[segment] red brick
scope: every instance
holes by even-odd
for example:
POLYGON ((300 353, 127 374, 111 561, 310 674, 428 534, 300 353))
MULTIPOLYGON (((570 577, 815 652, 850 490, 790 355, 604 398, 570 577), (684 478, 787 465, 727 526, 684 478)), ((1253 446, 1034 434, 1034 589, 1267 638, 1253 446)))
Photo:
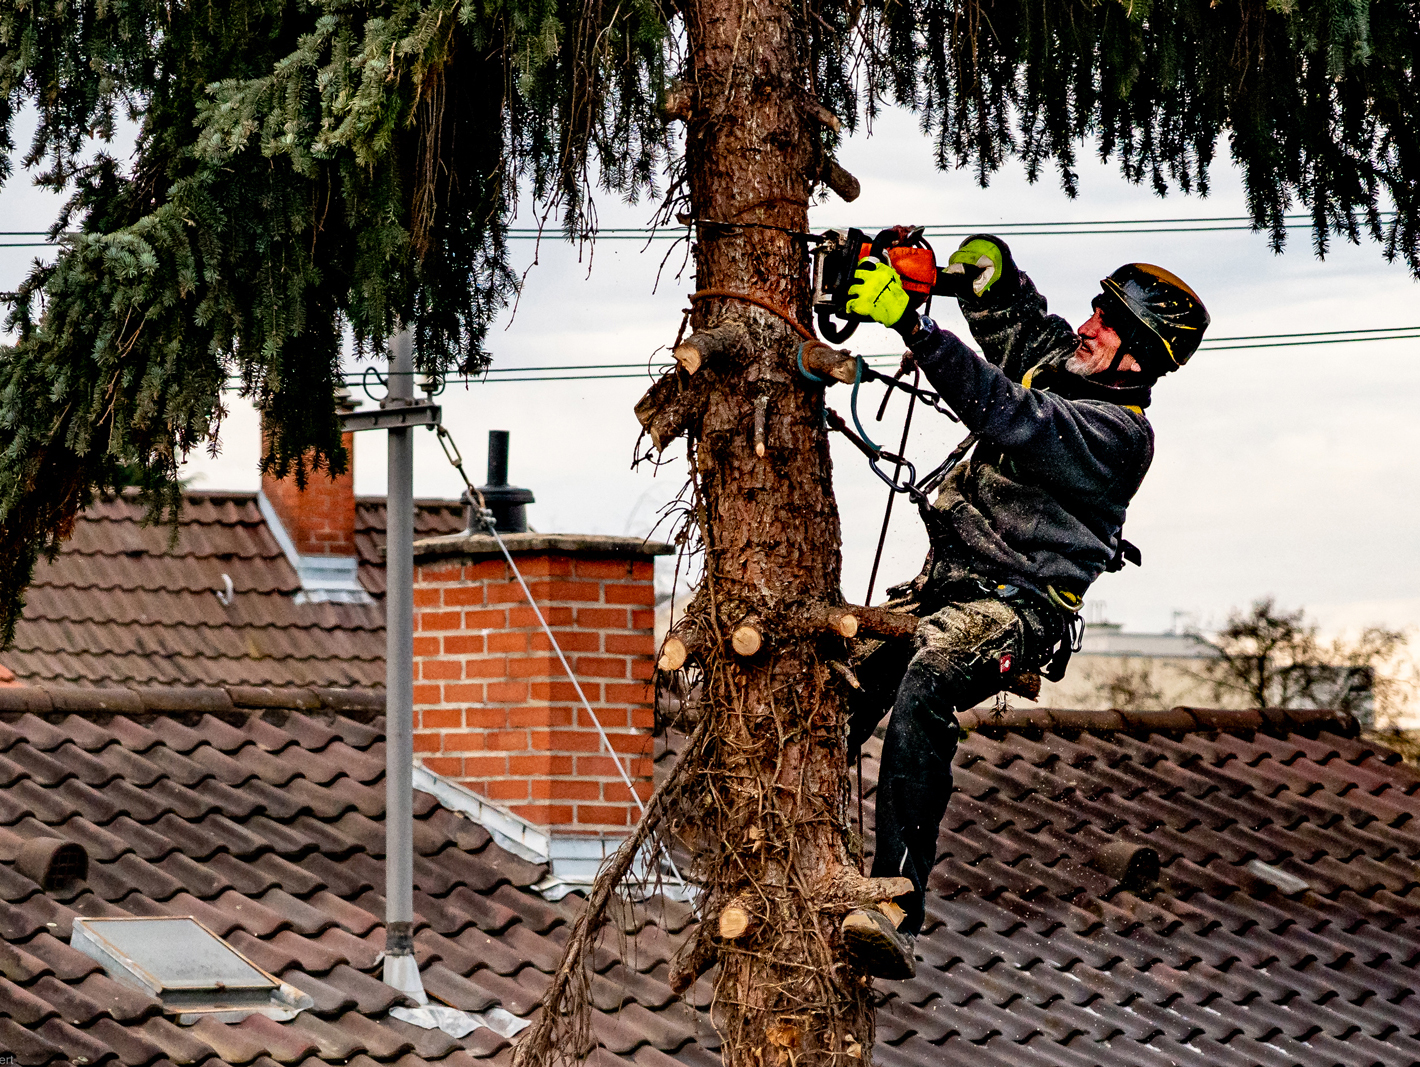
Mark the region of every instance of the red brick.
POLYGON ((643 729, 653 729, 655 725, 655 714, 653 709, 638 707, 629 710, 631 727, 643 729))
MULTIPOLYGON (((526 597, 518 583, 510 581, 503 583, 490 583, 485 588, 486 602, 490 604, 513 604, 526 601, 526 597)), ((544 580, 529 582, 528 587, 535 601, 546 601, 549 584, 549 580, 544 580)))
POLYGON ((528 699, 527 684, 522 682, 501 681, 488 683, 486 687, 486 701, 494 703, 523 703, 528 699))
POLYGON ((570 805, 536 804, 528 805, 511 805, 510 810, 535 824, 545 826, 559 826, 572 824, 575 809, 570 805))
POLYGON ((413 604, 416 609, 427 608, 436 608, 442 605, 442 591, 438 588, 426 588, 416 587, 413 591, 413 604))
MULTIPOLYGON (((447 684, 443 687, 443 702, 450 703, 474 703, 481 702, 484 698, 484 685, 480 683, 465 683, 447 684)), ((416 696, 416 703, 420 702, 416 696)))
POLYGON ((458 611, 424 611, 417 616, 418 629, 422 631, 443 630, 457 630, 463 627, 462 613, 458 611))
POLYGON ((440 639, 432 636, 415 636, 413 640, 413 653, 416 658, 436 656, 440 654, 440 639))
POLYGON ((556 676, 564 673, 559 660, 553 655, 544 654, 540 655, 513 656, 508 659, 506 675, 510 678, 523 678, 556 676))
POLYGON ((433 773, 450 778, 458 778, 463 776, 463 758, 455 756, 451 757, 427 756, 421 761, 423 766, 433 773))
POLYGON ((528 634, 520 631, 503 631, 488 634, 486 638, 488 652, 519 653, 527 651, 528 647, 528 634))
POLYGON ((445 660, 425 658, 417 661, 415 665, 419 677, 425 680, 460 680, 463 676, 463 662, 456 660, 445 660))
POLYGON ((551 775, 572 775, 574 770, 574 757, 539 753, 531 755, 509 755, 509 774, 534 778, 532 796, 537 797, 546 797, 552 795, 546 792, 539 792, 538 780, 547 781, 551 775))
POLYGON ((416 581, 421 584, 429 583, 442 584, 458 581, 462 577, 460 565, 423 565, 418 568, 416 575, 416 581))
POLYGON ((603 648, 604 652, 649 657, 655 653, 655 643, 653 634, 619 634, 611 633, 603 636, 603 648))
POLYGON ((573 725, 573 712, 571 708, 533 705, 507 709, 508 726, 549 727, 560 726, 564 727, 573 725))
POLYGON ((430 732, 415 732, 413 739, 413 749, 417 752, 438 752, 441 748, 441 734, 430 732))
MULTIPOLYGON (((567 631, 554 631, 558 644, 564 653, 575 652, 601 652, 599 634, 594 631, 567 631)), ((534 632, 530 635, 532 648, 537 651, 550 651, 552 646, 545 632, 534 632)))
POLYGON ((484 787, 487 796, 494 800, 505 801, 525 800, 529 798, 528 781, 521 779, 501 779, 484 782, 484 787))
POLYGON ((605 687, 605 700, 609 703, 641 704, 650 705, 653 701, 652 687, 643 683, 607 683, 605 687))
POLYGON ((630 814, 625 806, 611 805, 577 804, 574 822, 580 825, 599 825, 626 826, 630 820, 630 814))
POLYGON ((440 685, 421 684, 415 683, 414 688, 414 704, 418 706, 443 703, 443 696, 440 685))
POLYGON ((464 766, 462 776, 466 778, 479 778, 502 777, 506 775, 507 767, 507 757, 503 755, 465 756, 463 760, 464 766))
POLYGON ((613 750, 620 754, 638 756, 648 755, 652 751, 653 743, 650 735, 643 733, 608 732, 608 736, 613 750))
POLYGON ((445 753, 462 752, 484 752, 489 746, 484 742, 488 731, 478 730, 452 730, 442 733, 442 749, 445 753))
POLYGON ((460 728, 464 726, 464 713, 462 708, 435 708, 431 707, 416 711, 417 722, 420 729, 437 729, 460 728))
POLYGON ((653 630, 655 625, 655 614, 653 610, 633 610, 631 613, 631 628, 642 630, 653 630))
MULTIPOLYGON (((512 606, 507 609, 507 628, 518 628, 541 629, 541 624, 530 606, 512 606)), ((540 606, 544 619, 550 627, 569 626, 573 624, 573 611, 570 607, 558 606, 540 606)))
POLYGON ((463 660, 463 669, 465 677, 472 678, 507 678, 507 659, 502 656, 474 656, 463 660))
POLYGON ((516 557, 518 568, 525 578, 555 576, 571 576, 573 572, 573 562, 569 557, 560 555, 529 555, 516 557))
POLYGON ((447 606, 457 606, 461 607, 480 606, 485 603, 484 587, 480 585, 458 586, 449 587, 443 590, 443 603, 447 606))
POLYGON ((621 604, 654 605, 655 601, 654 586, 650 583, 619 584, 607 583, 604 588, 605 601, 609 604, 621 604))
MULTIPOLYGON (((574 580, 555 580, 548 583, 549 590, 545 598, 551 600, 561 602, 571 601, 576 602, 598 603, 602 602, 602 583, 596 581, 574 580)), ((534 594, 540 601, 545 596, 534 590, 534 594)))
POLYGON ((625 658, 610 657, 577 656, 573 663, 575 674, 582 676, 621 679, 626 677, 628 662, 625 658))
POLYGON ((447 635, 442 638, 442 650, 445 655, 475 655, 482 654, 485 650, 485 638, 481 635, 464 633, 447 635))
POLYGON ((652 559, 638 558, 632 561, 632 578, 647 581, 654 581, 655 563, 652 559))
POLYGON ((528 731, 524 729, 483 730, 484 747, 491 751, 520 752, 528 752, 530 748, 528 731))
POLYGON ((470 728, 485 729, 503 729, 509 725, 509 720, 510 709, 503 707, 490 708, 480 707, 470 707, 464 711, 465 725, 470 728))
MULTIPOLYGON (((543 679, 528 682, 530 699, 558 702, 581 702, 575 687, 569 680, 543 679)), ((594 682, 589 685, 584 683, 583 688, 588 698, 594 702, 598 700, 599 684, 594 682)))
MULTIPOLYGON (((613 760, 610 756, 603 754, 590 754, 576 756, 576 775, 580 777, 613 780, 621 780, 621 774, 618 770, 618 765, 634 780, 641 778, 650 779, 652 772, 650 760, 643 758, 613 760)), ((602 753, 606 750, 600 749, 602 753)))
POLYGON ((507 565, 502 559, 492 559, 466 564, 462 568, 462 580, 469 581, 507 578, 507 565))
POLYGON ((578 577, 601 579, 627 579, 633 576, 634 560, 628 559, 601 558, 603 559, 579 559, 576 563, 576 573, 578 577))
POLYGON ((465 611, 463 615, 463 629, 470 630, 501 630, 508 627, 508 614, 507 609, 489 609, 487 610, 465 611))
POLYGON ((532 795, 538 798, 579 801, 598 801, 602 799, 600 784, 596 782, 573 778, 544 778, 531 782, 532 795))
POLYGON ((625 707, 613 705, 593 705, 591 710, 595 715, 595 722, 586 707, 575 707, 576 725, 582 728, 595 730, 597 721, 605 729, 625 729, 630 725, 628 711, 625 707))
POLYGON ((622 607, 583 607, 576 610, 577 627, 586 630, 627 629, 631 612, 622 607))
POLYGON ((593 731, 569 729, 550 731, 547 744, 550 751, 565 752, 595 752, 601 747, 599 735, 593 731))
POLYGON ((630 660, 630 672, 632 678, 647 680, 653 679, 655 672, 655 663, 650 657, 638 658, 630 660))
MULTIPOLYGON (((635 807, 631 792, 622 781, 603 783, 603 799, 609 802, 619 802, 635 807)), ((643 803, 649 799, 654 789, 653 782, 643 780, 635 783, 637 787, 637 793, 643 803)))

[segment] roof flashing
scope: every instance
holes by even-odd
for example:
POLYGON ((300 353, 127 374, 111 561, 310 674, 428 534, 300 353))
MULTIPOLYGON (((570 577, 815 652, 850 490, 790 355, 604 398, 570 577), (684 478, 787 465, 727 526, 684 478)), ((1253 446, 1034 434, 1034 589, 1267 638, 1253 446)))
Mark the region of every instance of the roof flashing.
POLYGON ((178 1016, 179 1023, 189 1025, 206 1016, 233 1023, 257 1013, 277 1021, 287 1021, 315 1003, 312 998, 265 971, 192 916, 163 917, 75 918, 70 946, 100 963, 113 980, 159 999, 167 1012, 178 1016))

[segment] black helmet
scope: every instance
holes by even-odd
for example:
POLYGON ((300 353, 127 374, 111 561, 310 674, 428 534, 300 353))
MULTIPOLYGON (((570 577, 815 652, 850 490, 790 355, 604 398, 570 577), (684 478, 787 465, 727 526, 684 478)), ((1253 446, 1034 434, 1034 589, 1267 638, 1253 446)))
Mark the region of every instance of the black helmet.
POLYGON ((1102 291, 1093 304, 1103 312, 1106 323, 1121 336, 1123 350, 1137 359, 1146 370, 1160 374, 1172 371, 1184 365, 1196 350, 1210 321, 1210 316, 1196 293, 1178 277, 1160 267, 1143 263, 1131 263, 1123 266, 1101 281, 1102 291))

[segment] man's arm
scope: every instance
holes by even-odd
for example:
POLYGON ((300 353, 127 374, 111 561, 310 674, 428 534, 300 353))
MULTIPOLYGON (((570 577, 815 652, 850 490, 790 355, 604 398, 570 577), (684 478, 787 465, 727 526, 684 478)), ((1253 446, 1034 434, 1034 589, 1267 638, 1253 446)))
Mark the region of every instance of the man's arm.
POLYGON ((1065 319, 1047 312, 1047 302, 1024 272, 1016 271, 1014 279, 1005 278, 988 292, 959 298, 959 305, 974 338, 981 347, 988 361, 1001 369, 1014 381, 1019 381, 1026 372, 1043 361, 1067 356, 1077 348, 1080 338, 1065 319))
POLYGON ((1056 485, 1089 495, 1101 493, 1120 477, 1136 473, 1120 469, 1121 462, 1147 455, 1147 431, 1140 420, 1122 407, 1105 402, 1067 400, 1050 393, 1023 387, 1001 369, 976 354, 956 336, 935 326, 918 332, 910 342, 914 358, 935 388, 973 433, 1006 449, 1020 467, 1038 471, 1056 485))

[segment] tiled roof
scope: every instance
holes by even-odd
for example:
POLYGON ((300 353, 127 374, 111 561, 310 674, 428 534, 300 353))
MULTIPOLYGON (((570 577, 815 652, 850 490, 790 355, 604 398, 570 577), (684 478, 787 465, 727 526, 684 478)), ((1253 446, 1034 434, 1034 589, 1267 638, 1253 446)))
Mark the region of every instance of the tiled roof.
MULTIPOLYGON (((143 510, 131 492, 100 499, 80 516, 73 535, 53 562, 40 562, 12 647, 0 653, 0 663, 22 683, 77 686, 234 684, 238 685, 367 686, 383 684, 385 641, 382 604, 297 604, 298 579, 258 510, 255 493, 188 492, 174 545, 168 526, 143 526, 143 510), (232 603, 222 603, 226 577, 232 581, 232 603)), ((384 595, 384 500, 368 498, 357 501, 356 533, 361 584, 377 599, 384 595)), ((455 532, 463 528, 463 508, 455 501, 419 501, 415 514, 419 537, 455 532)))
MULTIPOLYGON (((231 690, 0 691, 0 1049, 21 1064, 232 1065, 383 1063, 459 1065, 508 1054, 509 1041, 485 1027, 457 1040, 389 1016, 389 1009, 409 1002, 378 979, 384 938, 384 760, 382 699, 361 693, 231 690), (255 1014, 238 1023, 177 1025, 154 998, 114 982, 97 963, 68 944, 74 917, 193 915, 261 967, 313 997, 316 1005, 285 1024, 255 1014), (87 880, 45 891, 14 862, 26 840, 49 836, 82 843, 91 859, 87 880), (79 714, 55 714, 54 705, 84 708, 79 714)), ((473 1013, 500 1007, 523 1018, 533 1011, 583 900, 576 894, 551 904, 529 889, 548 872, 501 849, 481 827, 415 793, 416 952, 430 999, 473 1013)), ((636 909, 625 928, 637 944, 634 967, 600 954, 592 986, 598 1034, 608 1050, 644 1067, 670 1067, 667 1054, 708 1066, 716 1042, 702 1015, 673 998, 665 981, 673 941, 690 922, 689 906, 657 899, 636 909)))
MULTIPOLYGON (((944 823, 915 980, 881 984, 875 1062, 893 1067, 1252 1065, 1399 1067, 1420 1063, 1420 835, 1415 826, 1420 775, 1388 750, 1354 737, 1354 722, 1317 713, 1175 711, 1156 714, 1019 712, 998 723, 972 712, 957 763, 958 791, 944 823), (1153 848, 1160 865, 1157 881, 1121 886, 1120 846, 1153 848), (1270 884, 1278 871, 1308 884, 1288 894, 1270 884)), ((82 1055, 94 1064, 335 1063, 507 1060, 508 1042, 485 1028, 457 1041, 389 1017, 398 996, 374 980, 383 933, 383 724, 356 695, 233 690, 0 691, 0 1046, 37 1065, 82 1055), (173 1026, 152 1000, 121 989, 66 943, 73 915, 194 914, 317 1002, 294 1021, 173 1026), (84 843, 92 860, 87 882, 46 893, 12 863, 24 838, 56 835, 84 843)), ((576 894, 548 903, 531 889, 546 871, 509 855, 472 823, 416 793, 416 943, 428 992, 462 1010, 532 1013, 582 901, 576 894)), ((667 963, 691 922, 687 906, 658 900, 633 910, 621 938, 608 934, 594 961, 594 1030, 608 1054, 648 1067, 717 1062, 717 1040, 703 1013, 670 995, 667 963)), ((865 768, 870 785, 878 771, 872 742, 865 768)), ((692 998, 703 1010, 708 984, 702 978, 692 998)))

